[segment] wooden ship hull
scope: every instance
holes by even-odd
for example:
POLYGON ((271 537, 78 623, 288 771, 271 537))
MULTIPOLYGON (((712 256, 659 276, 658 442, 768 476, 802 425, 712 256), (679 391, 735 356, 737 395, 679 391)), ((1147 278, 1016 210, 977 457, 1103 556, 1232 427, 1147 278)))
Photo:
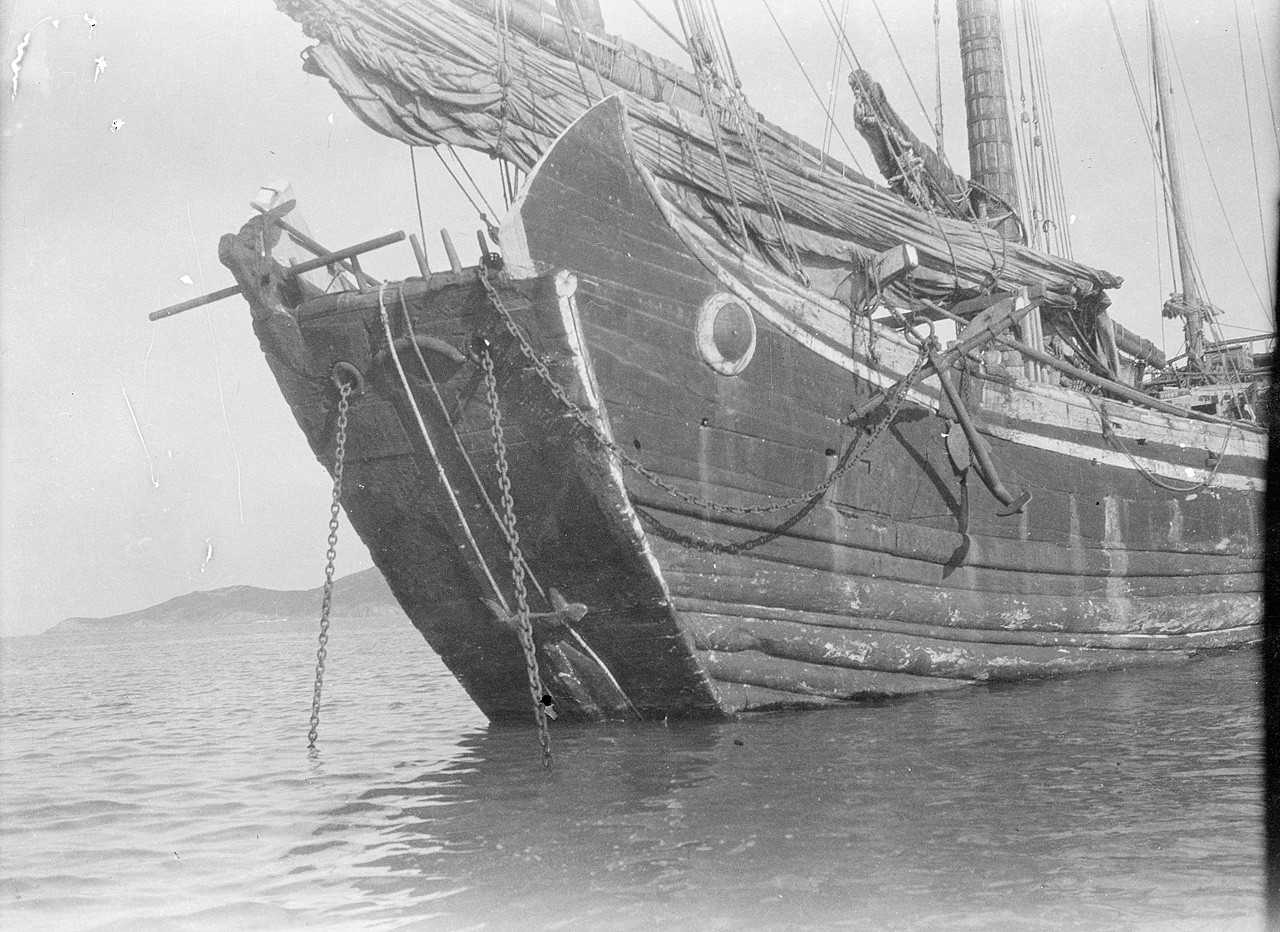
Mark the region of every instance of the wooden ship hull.
MULTIPOLYGON (((541 676, 561 721, 696 716, 824 706, 963 686, 1173 661, 1254 641, 1260 636, 1260 502, 1266 433, 1218 418, 1078 390, 1047 357, 974 354, 929 345, 788 278, 680 215, 637 153, 623 98, 601 101, 568 129, 531 172, 485 265, 327 295, 301 285, 267 249, 282 234, 261 217, 224 239, 219 252, 249 300, 261 346, 317 459, 334 469, 339 400, 334 375, 354 386, 346 432, 343 507, 408 615, 490 720, 532 720, 491 420, 498 410, 541 676), (486 390, 482 356, 493 361, 497 405, 486 390)), ((968 319, 978 329, 999 313, 1033 320, 1034 287, 968 319)), ((897 251, 871 274, 873 288, 888 283, 897 251)))

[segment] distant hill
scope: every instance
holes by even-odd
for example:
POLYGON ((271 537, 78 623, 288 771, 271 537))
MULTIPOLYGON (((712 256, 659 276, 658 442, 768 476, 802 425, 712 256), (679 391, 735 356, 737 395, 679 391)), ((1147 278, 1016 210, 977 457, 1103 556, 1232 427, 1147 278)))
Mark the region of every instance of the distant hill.
MULTIPOLYGON (((275 590, 249 586, 233 586, 213 590, 192 592, 142 610, 101 618, 68 618, 44 633, 60 635, 122 627, 155 626, 188 626, 255 621, 318 619, 323 587, 305 590, 275 590)), ((391 618, 405 616, 376 567, 335 579, 331 614, 332 618, 391 618)))

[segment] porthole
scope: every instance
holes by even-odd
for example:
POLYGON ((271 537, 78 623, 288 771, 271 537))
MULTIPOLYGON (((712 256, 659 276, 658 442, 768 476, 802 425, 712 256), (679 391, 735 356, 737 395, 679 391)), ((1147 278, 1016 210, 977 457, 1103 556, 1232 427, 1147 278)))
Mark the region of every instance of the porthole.
POLYGON ((697 345, 702 358, 715 371, 724 375, 736 375, 742 372, 751 361, 756 347, 756 326, 751 311, 734 296, 724 293, 717 293, 706 300, 700 310, 696 325, 697 345))

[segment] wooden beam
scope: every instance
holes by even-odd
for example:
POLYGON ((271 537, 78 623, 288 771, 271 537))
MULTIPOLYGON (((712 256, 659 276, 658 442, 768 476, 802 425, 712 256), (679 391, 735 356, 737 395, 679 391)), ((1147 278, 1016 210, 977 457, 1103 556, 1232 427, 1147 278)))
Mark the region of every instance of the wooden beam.
POLYGON ((904 277, 919 266, 919 258, 916 248, 909 244, 904 244, 879 254, 871 262, 868 268, 868 274, 877 288, 883 288, 904 277))
POLYGON ((295 265, 285 269, 285 275, 293 277, 303 273, 327 266, 405 239, 405 232, 397 231, 347 248, 319 256, 314 259, 295 265))
MULTIPOLYGON (((278 208, 269 211, 256 204, 251 203, 252 207, 262 213, 265 220, 278 226, 292 237, 298 245, 317 256, 322 256, 331 252, 314 240, 280 217, 272 216, 278 208)), ((380 281, 362 272, 354 262, 339 262, 335 264, 354 275, 365 285, 375 287, 381 284, 380 281)), ((288 201, 288 205, 294 205, 295 201, 288 201)))

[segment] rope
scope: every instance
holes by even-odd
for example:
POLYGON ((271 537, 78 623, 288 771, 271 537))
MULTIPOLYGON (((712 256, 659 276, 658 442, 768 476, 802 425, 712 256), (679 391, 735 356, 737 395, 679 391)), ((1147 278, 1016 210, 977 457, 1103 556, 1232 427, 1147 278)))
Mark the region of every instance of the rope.
MULTIPOLYGON (((928 110, 915 84, 910 72, 882 13, 877 0, 872 0, 873 7, 902 69, 907 78, 909 85, 925 119, 929 120, 928 110)), ((936 138, 937 126, 931 126, 934 130, 936 138)))
POLYGON ((322 689, 326 658, 335 568, 345 453, 346 448, 349 399, 352 389, 351 382, 339 382, 340 397, 338 411, 334 473, 325 575, 321 607, 319 642, 308 740, 308 749, 315 750, 320 717, 322 689))
MULTIPOLYGON (((488 217, 476 202, 446 161, 437 146, 433 150, 444 167, 454 181, 456 185, 464 195, 483 222, 488 226, 488 217)), ((458 164, 462 165, 460 159, 458 164)), ((483 200, 483 194, 481 196, 483 200)))
POLYGON ((587 86, 580 62, 581 44, 577 52, 574 51, 574 43, 569 25, 561 15, 560 21, 568 49, 573 56, 573 61, 581 87, 587 107, 590 108, 594 103, 587 86))
POLYGON ((690 54, 687 46, 639 0, 632 0, 635 6, 639 8, 661 31, 687 55, 690 54))
POLYGON ((1259 243, 1263 251, 1263 267, 1267 271, 1269 293, 1275 294, 1275 286, 1266 247, 1267 242, 1266 227, 1262 209, 1263 200, 1259 175, 1258 158, 1253 125, 1247 71, 1245 64, 1238 0, 1234 0, 1233 7, 1234 11, 1243 88, 1255 186, 1257 200, 1260 235, 1259 243))
POLYGON ((1262 31, 1258 20, 1255 2, 1250 0, 1251 13, 1255 26, 1255 35, 1257 40, 1262 73, 1267 94, 1268 110, 1271 119, 1278 157, 1280 157, 1280 120, 1275 119, 1275 107, 1271 88, 1270 75, 1263 49, 1262 31))
POLYGON ((795 61, 811 91, 824 110, 830 124, 844 145, 857 169, 862 175, 866 173, 845 136, 836 123, 832 110, 828 109, 824 103, 820 94, 808 74, 802 62, 767 0, 762 0, 764 6, 774 23, 784 43, 795 61))
POLYGON ((676 9, 691 57, 705 114, 708 121, 730 199, 734 218, 743 247, 750 248, 750 241, 740 201, 731 175, 719 117, 716 110, 712 90, 703 57, 706 51, 701 42, 696 42, 687 23, 683 5, 677 1, 676 9))
MULTIPOLYGON (((403 290, 398 288, 398 297, 406 334, 411 337, 410 342, 421 368, 425 375, 443 419, 450 430, 455 442, 455 447, 465 463, 479 493, 495 521, 505 534, 506 527, 498 513, 460 436, 432 372, 426 361, 421 349, 413 338, 414 329, 403 290)), ((526 562, 525 571, 540 595, 546 599, 546 594, 533 572, 526 562)))
POLYGON ((437 453, 416 398, 412 391, 392 335, 389 318, 384 302, 385 284, 379 287, 378 300, 380 319, 390 357, 394 363, 400 382, 415 418, 423 442, 435 468, 437 480, 444 489, 464 536, 497 601, 508 611, 508 605, 489 568, 480 549, 471 532, 463 511, 437 453))
POLYGON ((540 379, 579 425, 585 429, 595 443, 654 487, 692 507, 708 511, 741 516, 762 515, 800 506, 801 510, 778 526, 754 539, 731 545, 706 544, 711 547, 736 549, 715 549, 716 553, 740 553, 758 546, 783 534, 811 511, 826 491, 848 472, 856 460, 854 453, 865 456, 893 422, 912 388, 918 380, 927 358, 928 344, 921 341, 919 354, 911 372, 892 386, 887 396, 879 404, 889 404, 889 411, 873 429, 856 437, 848 443, 830 474, 819 484, 806 492, 766 505, 741 506, 718 503, 683 491, 641 463, 605 434, 599 425, 568 397, 566 390, 557 381, 524 335, 503 303, 483 267, 478 273, 491 304, 499 314, 502 323, 540 379))
POLYGON ((422 243, 424 250, 426 244, 425 227, 420 194, 418 175, 416 168, 415 150, 415 146, 409 144, 409 148, 411 159, 411 164, 418 218, 422 243))
POLYGON ((1165 490, 1180 494, 1188 494, 1208 488, 1216 478, 1224 458, 1234 425, 1228 425, 1222 446, 1215 458, 1213 467, 1202 482, 1185 487, 1174 484, 1153 473, 1136 458, 1111 426, 1104 403, 1100 406, 1095 403, 1092 395, 1084 393, 1085 397, 1098 415, 1103 437, 1127 457, 1136 469, 1151 483, 1165 490))
POLYGON ((945 160, 944 141, 943 106, 943 92, 941 72, 942 66, 940 44, 941 23, 940 12, 940 0, 934 0, 933 17, 935 53, 935 92, 936 96, 935 115, 935 131, 939 156, 945 160))
MULTIPOLYGON (((822 151, 825 160, 830 144, 830 140, 835 124, 833 113, 838 95, 840 83, 839 79, 840 65, 846 60, 841 46, 837 43, 836 50, 832 63, 831 76, 829 80, 829 92, 826 110, 827 118, 824 128, 822 151)), ((847 19, 849 0, 843 0, 840 17, 840 26, 842 30, 847 19)))
POLYGON ((518 604, 517 630, 525 661, 529 689, 538 729, 544 768, 551 769, 551 752, 547 710, 549 701, 540 676, 524 579, 524 561, 520 548, 517 521, 511 489, 493 360, 486 344, 480 354, 483 368, 491 421, 491 429, 512 570, 512 580, 518 604))
MULTIPOLYGON (((1177 55, 1176 48, 1170 39, 1169 45, 1173 61, 1185 99, 1199 149, 1205 164, 1207 172, 1231 240, 1244 269, 1247 278, 1259 301, 1265 315, 1269 314, 1271 309, 1263 298, 1254 280, 1232 227, 1222 194, 1218 185, 1207 154, 1207 150, 1196 119, 1194 110, 1190 107, 1190 98, 1177 55)), ((1201 285, 1204 289, 1202 272, 1196 262, 1196 274, 1202 278, 1201 285)), ((1206 288, 1205 297, 1210 300, 1206 288)))

